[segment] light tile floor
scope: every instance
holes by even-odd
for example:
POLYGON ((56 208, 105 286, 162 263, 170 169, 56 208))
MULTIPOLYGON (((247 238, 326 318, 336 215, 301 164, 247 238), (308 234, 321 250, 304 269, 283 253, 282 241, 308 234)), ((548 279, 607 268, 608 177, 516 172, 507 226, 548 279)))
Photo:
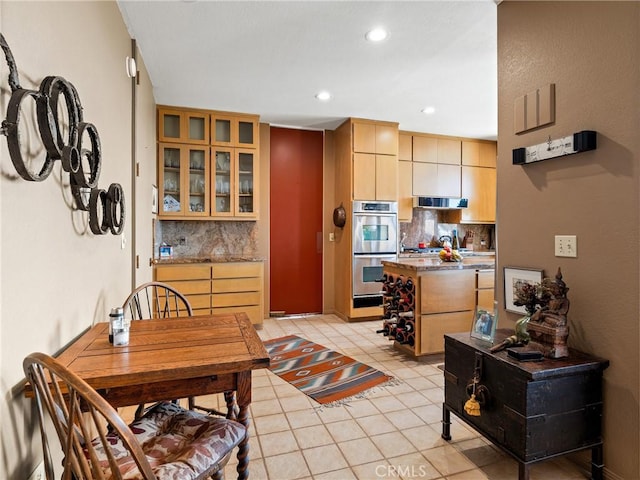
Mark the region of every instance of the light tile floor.
MULTIPOLYGON (((258 334, 264 340, 295 334, 352 357, 399 379, 400 384, 375 388, 364 398, 354 400, 347 406, 324 408, 266 369, 253 372, 252 424, 250 430, 250 478, 278 480, 300 479, 371 480, 379 479, 462 480, 514 480, 518 478, 518 464, 452 415, 451 443, 441 439, 441 405, 443 401, 443 372, 436 366, 444 361, 442 355, 419 362, 395 350, 387 338, 374 332, 381 326, 380 320, 348 324, 332 314, 266 320, 258 334)), ((567 459, 559 458, 534 465, 531 469, 531 480, 572 480, 590 478, 589 474, 567 459)), ((232 458, 224 471, 228 480, 236 478, 236 459, 232 458)), ((202 399, 213 405, 223 402, 217 395, 202 399)))

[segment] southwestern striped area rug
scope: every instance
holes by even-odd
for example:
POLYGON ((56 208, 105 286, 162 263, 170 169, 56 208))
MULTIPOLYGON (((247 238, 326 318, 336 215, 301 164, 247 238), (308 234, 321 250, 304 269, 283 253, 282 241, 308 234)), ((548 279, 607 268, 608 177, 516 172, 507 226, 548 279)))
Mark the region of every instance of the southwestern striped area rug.
POLYGON ((263 342, 269 353, 271 362, 270 367, 271 371, 297 388, 311 398, 324 405, 342 401, 349 397, 355 396, 373 387, 389 381, 394 378, 373 368, 323 346, 294 335, 291 335, 263 342))

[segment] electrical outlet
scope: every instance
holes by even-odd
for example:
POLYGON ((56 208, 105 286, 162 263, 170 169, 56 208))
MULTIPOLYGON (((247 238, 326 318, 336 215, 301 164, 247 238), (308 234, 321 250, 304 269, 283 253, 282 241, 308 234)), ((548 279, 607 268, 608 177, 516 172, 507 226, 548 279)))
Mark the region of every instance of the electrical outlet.
POLYGON ((335 240, 335 234, 334 232, 330 232, 329 235, 329 240, 330 242, 334 242, 335 240))
POLYGON ((186 244, 186 238, 185 236, 181 236, 179 239, 178 244, 181 246, 185 246, 186 244))
POLYGON ((121 235, 121 249, 125 249, 127 240, 125 235, 123 232, 121 235))
POLYGON ((555 235, 555 256, 560 257, 577 257, 577 237, 574 235, 555 235))

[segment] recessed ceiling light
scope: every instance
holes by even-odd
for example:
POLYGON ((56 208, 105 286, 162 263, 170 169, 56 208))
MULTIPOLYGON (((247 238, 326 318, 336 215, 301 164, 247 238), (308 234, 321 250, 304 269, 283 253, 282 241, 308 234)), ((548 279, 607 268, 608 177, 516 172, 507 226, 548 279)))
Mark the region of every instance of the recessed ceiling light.
POLYGON ((330 100, 332 96, 331 95, 329 92, 325 91, 320 91, 322 92, 318 92, 315 96, 318 100, 322 101, 326 101, 330 100))
POLYGON ((365 34, 365 38, 369 41, 374 42, 378 42, 382 41, 386 39, 388 35, 388 33, 384 28, 378 27, 369 31, 365 34))
POLYGON ((427 115, 429 115, 435 113, 435 107, 431 106, 430 106, 422 109, 421 112, 427 115))

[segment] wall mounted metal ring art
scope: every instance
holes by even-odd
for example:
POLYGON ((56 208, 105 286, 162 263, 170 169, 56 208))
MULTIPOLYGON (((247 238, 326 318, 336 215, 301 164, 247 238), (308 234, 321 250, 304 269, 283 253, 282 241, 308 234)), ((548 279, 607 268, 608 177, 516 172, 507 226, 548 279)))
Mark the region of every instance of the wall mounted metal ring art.
POLYGON ((114 235, 122 234, 125 218, 125 194, 120 184, 112 183, 106 191, 98 188, 102 159, 100 138, 96 127, 83 119, 83 110, 77 90, 72 83, 59 76, 47 76, 42 81, 38 91, 21 88, 16 62, 4 37, 0 32, 0 46, 4 53, 9 72, 8 82, 11 89, 11 96, 8 104, 6 118, 2 123, 0 133, 6 136, 10 157, 16 171, 24 180, 41 182, 50 175, 57 160, 61 162, 62 169, 69 174, 71 191, 78 209, 89 212, 89 227, 94 234, 101 235, 110 232, 114 235), (25 161, 20 133, 20 122, 24 114, 26 102, 34 102, 39 135, 46 152, 44 160, 36 168, 29 168, 31 162, 25 161), (59 110, 64 103, 64 111, 59 110))

